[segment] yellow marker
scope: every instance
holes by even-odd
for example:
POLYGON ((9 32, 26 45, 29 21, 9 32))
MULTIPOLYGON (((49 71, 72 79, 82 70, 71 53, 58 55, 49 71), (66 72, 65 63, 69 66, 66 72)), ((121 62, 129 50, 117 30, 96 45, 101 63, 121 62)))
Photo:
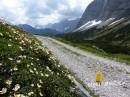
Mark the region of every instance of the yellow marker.
POLYGON ((103 76, 102 72, 98 71, 96 71, 96 74, 95 78, 97 83, 101 85, 102 80, 103 76))

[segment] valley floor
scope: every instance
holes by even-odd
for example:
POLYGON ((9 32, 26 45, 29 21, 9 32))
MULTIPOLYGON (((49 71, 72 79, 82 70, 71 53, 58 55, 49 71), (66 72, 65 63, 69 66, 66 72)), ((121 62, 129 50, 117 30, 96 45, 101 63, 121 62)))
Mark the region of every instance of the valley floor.
POLYGON ((105 58, 100 57, 90 53, 83 51, 79 49, 66 44, 60 42, 51 38, 47 37, 37 36, 38 39, 47 47, 48 47, 57 58, 60 62, 62 64, 67 68, 74 73, 75 77, 76 77, 81 80, 84 84, 92 90, 94 90, 97 95, 98 93, 100 97, 130 97, 130 65, 124 64, 126 63, 121 63, 105 58), (95 72, 98 70, 102 71, 104 76, 103 79, 101 86, 96 85, 95 82, 95 72))

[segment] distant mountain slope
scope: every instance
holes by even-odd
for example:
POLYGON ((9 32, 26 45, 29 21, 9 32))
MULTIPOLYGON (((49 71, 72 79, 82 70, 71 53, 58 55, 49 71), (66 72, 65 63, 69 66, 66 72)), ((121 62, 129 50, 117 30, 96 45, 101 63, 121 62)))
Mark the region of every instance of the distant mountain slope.
POLYGON ((111 18, 120 19, 120 18, 129 16, 130 12, 129 13, 130 7, 130 0, 94 0, 86 9, 78 25, 78 27, 80 27, 90 21, 96 20, 97 21, 101 21, 103 22, 111 18))
POLYGON ((45 27, 48 28, 54 29, 58 31, 63 33, 64 32, 70 32, 75 29, 80 19, 78 18, 74 20, 65 20, 58 23, 50 24, 49 24, 45 27))
POLYGON ((15 26, 10 25, 2 22, 0 22, 0 97, 80 97, 69 89, 76 87, 72 81, 71 76, 67 70, 63 68, 53 56, 49 50, 45 47, 43 47, 39 41, 31 35, 26 33, 15 26))
POLYGON ((51 36, 61 33, 57 31, 52 29, 47 28, 43 29, 38 29, 31 26, 27 24, 19 24, 18 27, 23 29, 24 31, 28 32, 39 35, 47 35, 51 36))
POLYGON ((105 51, 113 53, 121 53, 130 54, 130 32, 130 1, 128 0, 94 0, 87 8, 82 17, 78 25, 78 28, 73 31, 73 32, 62 35, 59 35, 71 41, 78 42, 76 43, 82 42, 80 43, 85 43, 89 42, 90 44, 95 45, 104 50, 105 51))

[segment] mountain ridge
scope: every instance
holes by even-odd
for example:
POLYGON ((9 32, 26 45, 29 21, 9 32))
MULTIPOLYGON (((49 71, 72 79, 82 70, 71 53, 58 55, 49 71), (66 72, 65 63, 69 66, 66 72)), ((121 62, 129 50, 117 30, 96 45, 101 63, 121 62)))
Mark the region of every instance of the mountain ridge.
POLYGON ((27 32, 29 32, 33 34, 40 35, 41 35, 51 36, 61 33, 55 30, 56 29, 44 28, 45 29, 40 28, 36 28, 31 26, 27 24, 21 24, 17 25, 17 26, 27 32))
POLYGON ((45 28, 49 28, 54 29, 62 33, 66 32, 70 32, 74 30, 76 27, 80 19, 78 17, 77 19, 71 20, 66 19, 66 20, 58 22, 59 23, 50 24, 46 25, 45 28))
POLYGON ((129 50, 130 48, 130 36, 129 38, 130 32, 130 11, 129 13, 130 7, 130 2, 129 0, 94 0, 86 9, 76 29, 72 32, 60 35, 59 36, 68 40, 71 41, 79 43, 89 43, 92 45, 94 45, 103 50, 109 53, 121 53, 130 54, 129 50), (103 6, 106 5, 105 7, 103 6), (115 2, 117 1, 117 3, 115 2), (95 7, 96 5, 96 9, 95 7), (103 11, 105 12, 102 12, 103 11))

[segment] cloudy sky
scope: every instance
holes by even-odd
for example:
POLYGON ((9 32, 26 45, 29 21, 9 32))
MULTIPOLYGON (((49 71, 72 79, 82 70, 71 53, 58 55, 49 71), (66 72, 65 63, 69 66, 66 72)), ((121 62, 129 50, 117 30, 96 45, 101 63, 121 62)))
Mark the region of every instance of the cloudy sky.
POLYGON ((86 7, 89 3, 93 1, 94 0, 0 0, 0 17, 4 18, 5 20, 15 24, 24 24, 26 23, 31 25, 34 26, 36 25, 43 26, 49 23, 53 23, 66 19, 74 19, 80 17, 84 11, 86 7))

